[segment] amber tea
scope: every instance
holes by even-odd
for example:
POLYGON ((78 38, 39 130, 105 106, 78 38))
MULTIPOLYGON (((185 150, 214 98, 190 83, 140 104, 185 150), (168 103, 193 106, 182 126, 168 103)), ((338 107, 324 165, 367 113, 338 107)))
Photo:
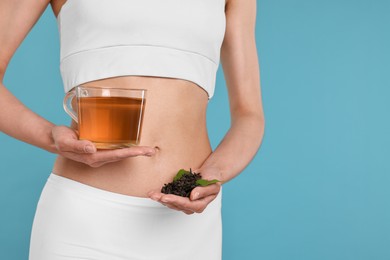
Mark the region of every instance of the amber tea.
POLYGON ((111 146, 116 144, 121 145, 132 144, 136 144, 142 129, 137 127, 142 124, 142 108, 145 102, 140 98, 116 97, 82 97, 78 99, 79 133, 79 138, 92 141, 99 147, 109 144, 111 146))
POLYGON ((146 100, 145 98, 146 90, 134 89, 130 89, 96 88, 92 87, 78 86, 75 90, 67 94, 64 100, 64 107, 66 112, 78 123, 79 137, 80 140, 88 140, 93 142, 97 148, 104 149, 110 149, 127 147, 139 144, 142 128, 143 117, 146 100), (66 103, 74 97, 77 97, 77 115, 66 103))

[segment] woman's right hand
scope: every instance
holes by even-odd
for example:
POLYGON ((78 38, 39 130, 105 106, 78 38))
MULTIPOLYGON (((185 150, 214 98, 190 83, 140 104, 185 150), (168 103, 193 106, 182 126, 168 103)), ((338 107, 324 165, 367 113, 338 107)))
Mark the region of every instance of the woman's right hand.
POLYGON ((107 163, 118 161, 130 157, 143 155, 144 156, 151 156, 155 154, 157 150, 156 148, 145 146, 136 146, 127 148, 108 150, 97 150, 95 146, 91 141, 85 140, 79 140, 76 131, 71 128, 64 126, 54 126, 52 129, 52 135, 58 154, 59 154, 69 159, 89 165, 91 167, 99 167, 107 163))

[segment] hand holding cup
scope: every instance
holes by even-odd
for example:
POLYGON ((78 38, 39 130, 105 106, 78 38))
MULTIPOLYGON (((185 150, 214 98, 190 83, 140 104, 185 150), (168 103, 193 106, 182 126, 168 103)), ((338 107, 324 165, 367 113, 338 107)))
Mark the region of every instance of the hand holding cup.
POLYGON ((107 163, 118 161, 129 157, 142 156, 152 156, 156 153, 157 149, 153 147, 145 146, 134 146, 127 148, 108 150, 97 150, 95 146, 91 141, 85 140, 78 140, 77 132, 71 128, 64 126, 54 126, 52 130, 52 135, 54 142, 59 154, 69 159, 83 163, 93 167, 99 167, 107 163))
POLYGON ((92 167, 98 167, 108 163, 118 161, 128 157, 141 156, 151 156, 156 153, 156 148, 145 146, 138 146, 140 141, 141 136, 143 119, 146 101, 146 89, 126 89, 107 87, 95 87, 80 85, 74 88, 66 94, 63 104, 65 110, 78 126, 77 132, 71 128, 63 126, 57 126, 52 129, 52 135, 59 154, 72 160, 84 163, 92 167))

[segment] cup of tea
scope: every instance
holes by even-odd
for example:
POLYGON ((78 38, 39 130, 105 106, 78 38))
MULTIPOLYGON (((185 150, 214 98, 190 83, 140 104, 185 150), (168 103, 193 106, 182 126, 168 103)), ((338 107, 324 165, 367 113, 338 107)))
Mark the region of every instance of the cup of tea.
POLYGON ((66 94, 63 103, 64 110, 78 123, 79 139, 92 141, 98 149, 112 149, 129 147, 138 145, 140 141, 144 113, 146 101, 146 89, 128 89, 114 88, 94 87, 79 85, 74 88, 66 94))

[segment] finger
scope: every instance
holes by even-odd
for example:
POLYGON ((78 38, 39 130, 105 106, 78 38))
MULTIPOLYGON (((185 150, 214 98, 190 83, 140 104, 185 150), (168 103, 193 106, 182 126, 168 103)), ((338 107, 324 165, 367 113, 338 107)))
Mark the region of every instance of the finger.
POLYGON ((151 147, 146 147, 136 146, 138 147, 133 147, 125 148, 110 150, 99 150, 97 153, 93 154, 94 158, 96 162, 106 162, 111 161, 109 162, 120 160, 129 157, 142 156, 140 155, 147 156, 151 156, 155 154, 156 153, 156 149, 151 147))
POLYGON ((114 160, 110 161, 96 161, 95 157, 93 155, 95 154, 85 154, 70 152, 62 152, 61 154, 65 157, 74 161, 80 162, 85 164, 91 167, 95 167, 93 168, 99 167, 105 164, 112 162, 114 162, 114 160))
POLYGON ((177 207, 177 206, 172 203, 167 203, 159 202, 162 204, 166 206, 171 209, 178 210, 176 211, 181 211, 188 215, 193 214, 194 214, 194 211, 184 208, 177 207))
POLYGON ((194 212, 186 209, 183 209, 179 208, 172 204, 168 203, 162 203, 162 204, 171 209, 178 211, 180 211, 188 215, 193 214, 194 214, 194 212))
POLYGON ((167 204, 168 203, 178 208, 189 211, 192 211, 198 213, 204 212, 203 211, 211 201, 215 199, 217 195, 212 195, 193 201, 189 200, 189 198, 168 194, 169 195, 165 195, 160 199, 163 203, 167 204))
POLYGON ((150 193, 149 191, 147 195, 150 196, 148 197, 155 201, 159 201, 163 194, 159 192, 155 191, 150 191, 150 193))
POLYGON ((179 210, 181 211, 188 215, 191 215, 195 213, 195 212, 187 210, 179 210))
POLYGON ((195 213, 192 211, 184 209, 180 209, 169 203, 164 203, 160 201, 161 198, 164 194, 160 192, 156 191, 152 191, 148 193, 148 196, 153 200, 159 202, 164 205, 170 208, 175 210, 182 211, 186 214, 189 215, 195 213))
POLYGON ((206 208, 210 202, 214 200, 217 196, 218 195, 212 195, 205 197, 201 199, 195 200, 197 201, 192 201, 189 208, 187 207, 188 209, 197 213, 202 213, 206 208))
POLYGON ((80 162, 86 164, 87 164, 88 160, 85 156, 84 158, 84 154, 69 152, 62 152, 61 155, 65 157, 74 161, 80 162))
POLYGON ((60 151, 68 152, 81 153, 91 154, 96 152, 97 150, 95 146, 91 141, 85 140, 76 140, 69 138, 64 139, 62 140, 58 140, 58 144, 60 148, 60 151))
POLYGON ((128 148, 119 149, 111 150, 100 150, 92 154, 85 154, 72 152, 62 152, 62 155, 66 157, 75 161, 81 162, 88 165, 92 167, 99 167, 105 164, 113 162, 127 158, 133 156, 143 155, 150 156, 153 154, 153 148, 149 147, 132 147, 128 148))
POLYGON ((78 140, 78 138, 77 134, 73 129, 63 126, 57 126, 53 128, 52 133, 53 139, 55 140, 55 144, 57 148, 60 152, 66 152, 87 153, 92 153, 96 152, 96 148, 93 143, 87 140, 78 140))
POLYGON ((203 187, 199 187, 199 186, 193 189, 190 195, 190 200, 194 201, 195 200, 207 197, 208 196, 218 194, 221 188, 220 185, 214 184, 203 187))

